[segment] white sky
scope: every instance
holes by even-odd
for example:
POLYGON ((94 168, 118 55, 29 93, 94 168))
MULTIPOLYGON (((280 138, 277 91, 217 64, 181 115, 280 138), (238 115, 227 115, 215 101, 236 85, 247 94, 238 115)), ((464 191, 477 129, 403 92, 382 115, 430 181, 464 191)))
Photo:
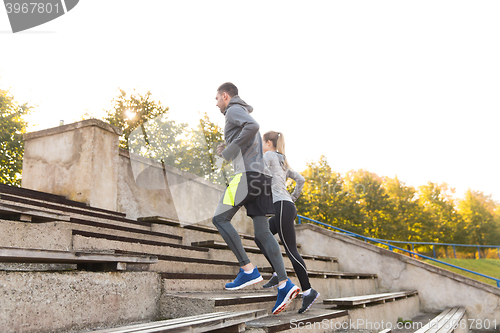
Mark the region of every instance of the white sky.
POLYGON ((284 132, 287 142, 287 155, 293 167, 301 172, 309 161, 317 161, 323 153, 335 171, 340 172, 364 168, 381 176, 398 177, 409 185, 418 186, 430 181, 449 183, 460 197, 468 188, 482 191, 500 201, 500 181, 498 165, 500 62, 500 2, 496 1, 275 1, 255 1, 82 0, 72 11, 53 21, 21 33, 12 34, 5 9, 0 6, 0 89, 9 89, 17 101, 38 105, 30 121, 37 124, 31 131, 57 126, 60 120, 70 123, 86 112, 101 117, 120 87, 130 93, 135 88, 142 93, 148 90, 182 120, 195 118, 201 112, 207 112, 212 120, 223 125, 223 117, 215 105, 215 90, 222 82, 231 81, 239 87, 241 97, 255 108, 253 115, 261 125, 261 133, 272 129, 284 132))

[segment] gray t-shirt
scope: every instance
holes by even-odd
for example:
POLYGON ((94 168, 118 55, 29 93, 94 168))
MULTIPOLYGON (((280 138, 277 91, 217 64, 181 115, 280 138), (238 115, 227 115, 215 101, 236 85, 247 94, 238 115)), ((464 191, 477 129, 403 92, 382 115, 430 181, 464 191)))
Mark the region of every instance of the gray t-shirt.
POLYGON ((296 171, 286 168, 285 163, 285 155, 273 151, 269 151, 264 154, 264 160, 267 166, 270 170, 273 177, 272 184, 273 203, 280 201, 290 201, 295 202, 299 197, 305 182, 305 178, 296 171), (286 184, 287 178, 295 179, 296 185, 292 194, 288 192, 286 184))

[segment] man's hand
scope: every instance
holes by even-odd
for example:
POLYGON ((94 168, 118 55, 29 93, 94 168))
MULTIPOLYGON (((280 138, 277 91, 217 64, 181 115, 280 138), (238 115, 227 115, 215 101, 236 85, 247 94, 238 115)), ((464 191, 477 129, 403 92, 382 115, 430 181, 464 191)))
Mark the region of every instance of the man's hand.
POLYGON ((225 149, 226 145, 225 143, 222 143, 218 145, 217 150, 217 155, 222 156, 222 151, 225 149))

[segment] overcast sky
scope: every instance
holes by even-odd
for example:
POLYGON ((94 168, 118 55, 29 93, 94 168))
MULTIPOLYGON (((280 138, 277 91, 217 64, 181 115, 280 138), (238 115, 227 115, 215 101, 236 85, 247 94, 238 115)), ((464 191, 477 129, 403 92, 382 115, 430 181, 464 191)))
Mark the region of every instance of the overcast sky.
POLYGON ((398 177, 409 185, 418 186, 429 182, 445 182, 456 189, 460 197, 468 188, 485 192, 500 202, 500 181, 498 164, 500 63, 500 1, 255 1, 82 0, 75 8, 60 18, 21 33, 12 34, 5 9, 0 8, 0 89, 9 89, 17 101, 38 105, 29 119, 34 130, 57 126, 60 120, 69 123, 88 113, 101 117, 119 88, 143 93, 150 90, 154 98, 169 106, 173 116, 182 121, 197 119, 199 113, 207 112, 212 120, 222 125, 224 119, 215 105, 216 87, 229 80, 238 86, 241 97, 255 108, 253 115, 261 126, 261 133, 272 129, 283 132, 286 138, 287 154, 293 167, 301 172, 309 161, 317 161, 323 153, 335 171, 343 173, 353 169, 365 169, 381 176, 398 177))

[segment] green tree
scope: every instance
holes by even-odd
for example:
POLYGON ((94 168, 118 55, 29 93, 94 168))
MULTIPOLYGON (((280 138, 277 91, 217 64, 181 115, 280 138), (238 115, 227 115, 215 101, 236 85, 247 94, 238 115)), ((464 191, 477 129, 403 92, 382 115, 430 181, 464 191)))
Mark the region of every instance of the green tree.
POLYGON ((384 187, 391 203, 390 203, 388 222, 384 229, 386 233, 391 239, 405 241, 422 241, 422 234, 425 224, 425 219, 418 201, 417 192, 414 187, 407 185, 396 177, 394 178, 384 178, 384 187))
POLYGON ((458 238, 458 226, 462 218, 455 208, 456 204, 453 198, 454 189, 451 188, 445 183, 440 184, 429 182, 425 185, 419 186, 418 194, 419 198, 419 204, 425 216, 425 224, 422 232, 425 236, 423 238, 428 241, 435 242, 450 243, 463 242, 466 240, 458 238))
POLYGON ((199 123, 196 128, 192 130, 185 140, 185 152, 183 156, 184 160, 183 169, 198 175, 214 183, 225 186, 229 185, 229 178, 233 173, 232 164, 217 155, 216 150, 217 146, 224 141, 223 134, 223 130, 216 124, 211 121, 205 112, 203 116, 199 121, 199 123))
MULTIPOLYGON (((111 110, 105 110, 107 114, 104 119, 113 125, 123 130, 123 134, 120 140, 120 147, 128 150, 128 140, 130 135, 136 128, 141 127, 149 121, 166 114, 169 108, 162 106, 161 102, 152 99, 150 91, 143 95, 135 92, 129 95, 123 90, 119 88, 119 94, 113 100, 113 105, 111 110)), ((146 131, 143 127, 144 134, 146 131)))
POLYGON ((211 121, 206 113, 201 117, 199 124, 194 128, 190 128, 186 123, 179 123, 169 117, 169 107, 163 107, 160 101, 153 100, 150 91, 143 95, 135 93, 129 95, 121 89, 119 95, 113 99, 113 109, 106 111, 107 115, 104 119, 113 125, 123 129, 123 134, 120 140, 120 147, 128 150, 132 153, 138 154, 168 165, 197 175, 218 184, 223 185, 227 183, 228 174, 232 172, 232 166, 216 155, 216 148, 223 140, 223 133, 221 128, 211 121))
POLYGON ((376 238, 394 238, 388 228, 391 221, 391 201, 384 187, 383 179, 374 173, 369 172, 365 170, 349 171, 346 176, 346 185, 354 190, 352 195, 356 198, 355 202, 357 207, 355 209, 359 210, 358 219, 355 223, 354 227, 352 231, 368 236, 376 238))
POLYGON ((8 91, 0 90, 0 114, 1 118, 0 127, 0 183, 18 186, 21 184, 21 178, 23 158, 24 148, 23 135, 26 131, 27 123, 23 117, 29 113, 32 108, 26 104, 19 105, 9 93, 8 91))
POLYGON ((341 206, 336 202, 340 199, 335 194, 336 184, 341 181, 340 175, 333 172, 330 167, 325 156, 321 156, 318 162, 309 162, 306 169, 302 174, 305 178, 305 182, 302 194, 296 202, 297 209, 299 214, 322 222, 338 226, 338 220, 339 212, 335 210, 341 206))
POLYGON ((491 197, 491 195, 486 195, 482 192, 478 191, 473 191, 469 189, 465 194, 464 198, 459 201, 458 206, 458 211, 463 219, 459 224, 458 233, 461 239, 465 239, 467 244, 488 245, 497 243, 500 236, 498 233, 497 214, 498 205, 491 197))

